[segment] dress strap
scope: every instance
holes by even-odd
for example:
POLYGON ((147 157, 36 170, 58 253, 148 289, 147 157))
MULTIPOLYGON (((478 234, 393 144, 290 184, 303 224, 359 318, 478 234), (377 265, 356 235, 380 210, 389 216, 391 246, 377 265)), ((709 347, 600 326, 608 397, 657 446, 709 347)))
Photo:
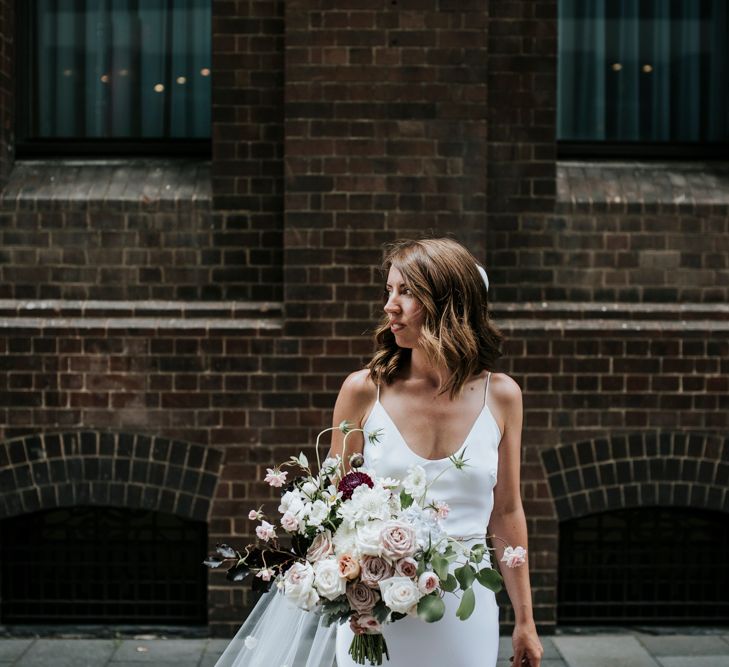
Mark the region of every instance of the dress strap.
POLYGON ((377 385, 377 401, 379 401, 380 397, 380 382, 378 382, 377 385))
POLYGON ((488 389, 491 375, 491 371, 489 371, 487 376, 487 380, 485 385, 484 400, 484 405, 485 407, 487 401, 488 389))

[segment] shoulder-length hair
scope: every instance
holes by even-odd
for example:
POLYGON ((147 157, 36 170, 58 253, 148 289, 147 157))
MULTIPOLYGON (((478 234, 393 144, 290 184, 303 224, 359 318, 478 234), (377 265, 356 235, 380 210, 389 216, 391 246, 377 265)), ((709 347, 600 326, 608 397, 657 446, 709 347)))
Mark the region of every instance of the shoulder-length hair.
MULTIPOLYGON (((490 318, 486 286, 477 267, 478 263, 474 256, 458 242, 448 237, 418 240, 398 240, 388 245, 382 268, 385 280, 392 265, 403 275, 406 285, 425 309, 419 344, 431 364, 449 369, 451 376, 441 385, 439 393, 450 392, 451 400, 460 395, 467 380, 484 370, 493 370, 497 359, 502 356, 501 347, 504 337, 490 318)), ((374 382, 392 383, 410 359, 411 349, 399 347, 390 328, 388 317, 385 313, 374 333, 377 349, 367 366, 374 382)), ((382 299, 387 300, 386 290, 382 299)))

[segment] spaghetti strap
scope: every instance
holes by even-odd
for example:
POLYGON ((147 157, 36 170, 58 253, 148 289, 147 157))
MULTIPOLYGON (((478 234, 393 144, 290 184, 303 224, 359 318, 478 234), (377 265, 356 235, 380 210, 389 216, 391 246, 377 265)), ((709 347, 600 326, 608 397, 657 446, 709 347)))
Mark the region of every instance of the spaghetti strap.
POLYGON ((380 384, 378 381, 377 386, 377 400, 379 403, 380 397, 380 384))
POLYGON ((491 373, 491 371, 489 371, 487 377, 487 381, 485 386, 484 399, 484 406, 486 406, 488 391, 491 373))

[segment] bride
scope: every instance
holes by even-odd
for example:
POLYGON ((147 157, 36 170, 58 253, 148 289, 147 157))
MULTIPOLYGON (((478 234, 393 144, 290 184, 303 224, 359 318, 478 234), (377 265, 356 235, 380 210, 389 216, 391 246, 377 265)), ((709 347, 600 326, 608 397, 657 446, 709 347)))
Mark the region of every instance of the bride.
MULTIPOLYGON (((352 373, 344 380, 334 408, 333 425, 346 420, 368 433, 381 429, 382 437, 373 441, 359 432, 351 432, 343 452, 343 432, 334 428, 329 456, 343 455, 345 463, 357 452, 364 458, 364 467, 380 477, 404 478, 409 468, 420 465, 430 483, 429 496, 445 504, 442 525, 449 535, 469 546, 483 541, 487 532, 500 538, 492 541, 493 557, 500 562, 506 544, 527 545, 526 522, 520 495, 520 463, 522 403, 520 387, 509 376, 491 371, 500 355, 502 335, 491 322, 487 307, 488 278, 469 250, 450 238, 397 241, 389 247, 382 268, 387 277, 383 296, 384 315, 375 335, 377 350, 366 368, 352 373), (448 458, 455 455, 468 463, 458 470, 448 458)), ((440 622, 428 623, 410 615, 382 628, 390 656, 382 664, 397 667, 432 665, 455 667, 496 667, 499 641, 499 610, 493 591, 477 586, 475 612, 464 622, 455 617, 461 592, 445 595, 446 611, 440 622)), ((254 627, 256 637, 267 637, 263 645, 293 644, 291 666, 330 667, 333 652, 337 667, 356 667, 348 652, 355 632, 363 630, 345 623, 335 628, 312 627, 311 615, 293 609, 272 592, 263 597, 215 667, 271 665, 269 648, 256 659, 245 658, 242 641, 254 627)), ((528 566, 499 568, 515 614, 512 665, 539 667, 543 652, 533 618, 528 566)))

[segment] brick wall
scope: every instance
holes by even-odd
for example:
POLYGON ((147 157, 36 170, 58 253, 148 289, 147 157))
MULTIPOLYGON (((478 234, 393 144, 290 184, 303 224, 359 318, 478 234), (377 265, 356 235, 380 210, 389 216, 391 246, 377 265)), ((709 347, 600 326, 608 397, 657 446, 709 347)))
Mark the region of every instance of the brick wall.
POLYGON ((227 269, 245 271, 249 295, 245 297, 260 300, 281 300, 281 285, 283 210, 283 14, 284 2, 280 0, 217 0, 212 3, 213 15, 212 164, 213 209, 236 212, 223 218, 219 234, 222 246, 242 256, 227 269))
MULTIPOLYGON (((92 440, 101 456, 118 457, 118 443, 158 439, 181 442, 173 459, 155 460, 154 447, 140 449, 146 484, 122 502, 160 502, 178 512, 208 512, 210 542, 245 543, 252 535, 246 512, 261 503, 274 507, 274 491, 259 482, 266 467, 307 446, 328 423, 342 379, 365 362, 373 349, 369 335, 380 309, 382 243, 399 237, 450 233, 487 261, 496 322, 508 338, 500 370, 513 376, 524 391, 522 491, 528 522, 535 613, 540 633, 554 632, 559 521, 593 511, 653 503, 726 509, 727 370, 727 210, 697 190, 631 194, 617 204, 608 189, 623 176, 591 180, 557 171, 555 144, 556 2, 441 0, 215 0, 214 13, 212 177, 208 200, 166 211, 160 194, 125 209, 118 198, 99 207, 71 201, 68 193, 41 205, 30 181, 3 190, 3 298, 112 299, 118 304, 1 304, 0 444, 19 454, 0 459, 0 469, 12 495, 0 494, 0 512, 17 514, 69 498, 113 498, 112 485, 99 483, 94 465, 66 464, 67 484, 34 469, 39 448, 51 458, 56 442, 92 440), (215 490, 200 463, 201 450, 225 457, 215 490), (187 468, 187 482, 168 483, 159 468, 187 468), (121 235, 118 246, 107 247, 104 234, 121 235)), ((210 632, 230 637, 251 599, 216 573, 210 577, 210 632)), ((502 633, 509 634, 514 617, 502 592, 502 633)), ((134 477, 111 480, 111 484, 142 485, 134 477)))

